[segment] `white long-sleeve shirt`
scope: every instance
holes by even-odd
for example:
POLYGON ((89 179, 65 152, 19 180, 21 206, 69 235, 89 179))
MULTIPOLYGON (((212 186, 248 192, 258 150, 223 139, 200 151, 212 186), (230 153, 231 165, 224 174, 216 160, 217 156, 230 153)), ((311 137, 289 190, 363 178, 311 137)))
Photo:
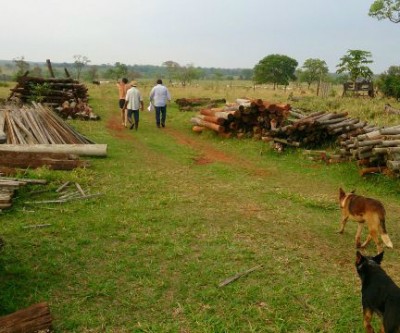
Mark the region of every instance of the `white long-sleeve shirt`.
POLYGON ((171 100, 171 98, 170 94, 168 90, 165 86, 161 84, 157 84, 157 85, 153 87, 150 93, 150 100, 156 108, 157 107, 161 107, 166 106, 167 102, 171 100))

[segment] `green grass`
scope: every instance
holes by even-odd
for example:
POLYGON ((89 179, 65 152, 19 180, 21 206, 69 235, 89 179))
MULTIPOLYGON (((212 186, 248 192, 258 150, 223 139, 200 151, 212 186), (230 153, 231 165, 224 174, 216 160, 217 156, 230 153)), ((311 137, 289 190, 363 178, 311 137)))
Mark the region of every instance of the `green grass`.
MULTIPOLYGON (((400 273, 398 262, 400 233, 398 226, 400 211, 398 207, 399 181, 382 176, 361 178, 354 163, 328 165, 309 161, 297 150, 287 150, 282 155, 271 151, 265 143, 251 140, 221 139, 208 132, 198 135, 191 132, 191 112, 179 112, 173 103, 168 110, 167 129, 156 129, 153 113, 142 112, 139 132, 110 126, 119 124, 115 87, 111 86, 90 86, 91 104, 102 118, 100 122, 71 121, 72 125, 96 142, 108 144, 108 158, 91 160, 91 168, 69 172, 56 172, 43 169, 28 172, 33 177, 49 179, 48 193, 32 195, 32 191, 43 187, 26 187, 20 190, 12 208, 1 215, 0 234, 7 244, 0 254, 0 316, 42 301, 50 303, 55 332, 363 332, 359 281, 354 268, 355 250, 354 245, 355 223, 349 223, 344 235, 337 235, 340 214, 337 204, 338 186, 384 200, 388 213, 387 228, 396 249, 386 252, 383 265, 394 278, 400 273), (55 196, 54 190, 67 180, 80 183, 86 191, 104 193, 100 198, 57 205, 29 205, 24 202, 55 196), (222 288, 217 285, 226 278, 260 264, 264 267, 222 288), (50 223, 48 228, 26 230, 23 226, 50 223), (196 163, 200 157, 206 158, 210 163, 196 163)), ((283 91, 236 89, 227 91, 223 86, 171 88, 174 98, 204 96, 217 97, 226 95, 240 97, 251 95, 273 101, 285 101, 287 93, 283 91)), ((377 110, 376 101, 357 101, 365 106, 359 110, 377 110)), ((338 99, 335 110, 351 108, 350 101, 338 99)), ((150 86, 140 88, 147 97, 150 86)), ((374 254, 375 248, 371 245, 367 251, 374 254)))

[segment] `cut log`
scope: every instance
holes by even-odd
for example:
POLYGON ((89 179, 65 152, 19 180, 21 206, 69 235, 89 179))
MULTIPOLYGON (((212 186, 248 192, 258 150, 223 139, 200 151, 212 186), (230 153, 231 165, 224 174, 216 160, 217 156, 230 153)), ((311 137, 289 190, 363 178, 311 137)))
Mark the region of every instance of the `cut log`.
POLYGON ((376 173, 382 173, 386 172, 387 168, 385 167, 367 167, 369 168, 364 168, 359 171, 359 174, 362 176, 369 174, 376 173))
POLYGON ((400 147, 392 147, 382 148, 376 147, 378 148, 373 148, 373 153, 376 154, 384 154, 395 153, 399 153, 400 151, 400 147))
POLYGON ((220 133, 224 132, 224 127, 213 123, 207 122, 199 118, 195 117, 191 119, 191 122, 199 126, 207 127, 208 128, 220 133))
POLYGON ((389 169, 393 171, 399 171, 400 169, 400 161, 397 161, 387 160, 386 163, 389 169))
POLYGON ((32 333, 41 330, 46 330, 52 328, 52 320, 49 308, 47 303, 43 302, 29 307, 25 309, 15 312, 6 316, 0 317, 0 333, 32 333))
POLYGON ((201 133, 204 129, 204 127, 202 126, 198 126, 196 125, 192 127, 192 129, 194 132, 201 133))
POLYGON ((12 151, 13 152, 25 152, 48 153, 56 153, 75 154, 79 156, 84 156, 107 157, 107 144, 46 144, 24 145, 2 144, 4 145, 0 145, 0 152, 12 151))
POLYGON ((400 115, 400 110, 392 107, 390 104, 386 104, 384 108, 384 110, 386 113, 400 115))

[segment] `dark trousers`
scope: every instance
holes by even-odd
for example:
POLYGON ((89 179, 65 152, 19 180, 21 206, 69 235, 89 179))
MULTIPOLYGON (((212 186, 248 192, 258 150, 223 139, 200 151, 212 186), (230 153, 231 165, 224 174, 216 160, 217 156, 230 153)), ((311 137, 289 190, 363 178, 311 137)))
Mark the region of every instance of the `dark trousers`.
POLYGON ((139 110, 134 110, 128 109, 128 115, 127 113, 128 120, 131 124, 132 122, 132 116, 133 114, 134 122, 134 123, 138 123, 139 121, 139 110))
POLYGON ((131 124, 130 129, 134 128, 132 127, 134 126, 136 130, 138 129, 139 119, 139 110, 134 110, 128 109, 127 118, 130 124, 131 124), (133 115, 134 121, 133 123, 132 119, 132 115, 133 115))
POLYGON ((155 112, 156 122, 157 126, 164 125, 165 125, 166 117, 166 113, 167 107, 165 106, 155 106, 155 112))

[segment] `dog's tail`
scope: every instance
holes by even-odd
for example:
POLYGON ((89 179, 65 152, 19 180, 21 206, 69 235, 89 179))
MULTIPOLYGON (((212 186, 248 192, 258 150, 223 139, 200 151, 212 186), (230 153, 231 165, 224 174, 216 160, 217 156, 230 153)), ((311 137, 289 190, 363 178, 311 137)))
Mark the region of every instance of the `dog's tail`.
POLYGON ((385 234, 381 234, 381 237, 383 241, 388 248, 393 248, 393 245, 387 233, 385 234))
POLYGON ((381 236, 382 240, 387 247, 389 248, 393 248, 393 245, 389 237, 389 236, 386 231, 385 220, 385 218, 380 218, 380 228, 381 236))

